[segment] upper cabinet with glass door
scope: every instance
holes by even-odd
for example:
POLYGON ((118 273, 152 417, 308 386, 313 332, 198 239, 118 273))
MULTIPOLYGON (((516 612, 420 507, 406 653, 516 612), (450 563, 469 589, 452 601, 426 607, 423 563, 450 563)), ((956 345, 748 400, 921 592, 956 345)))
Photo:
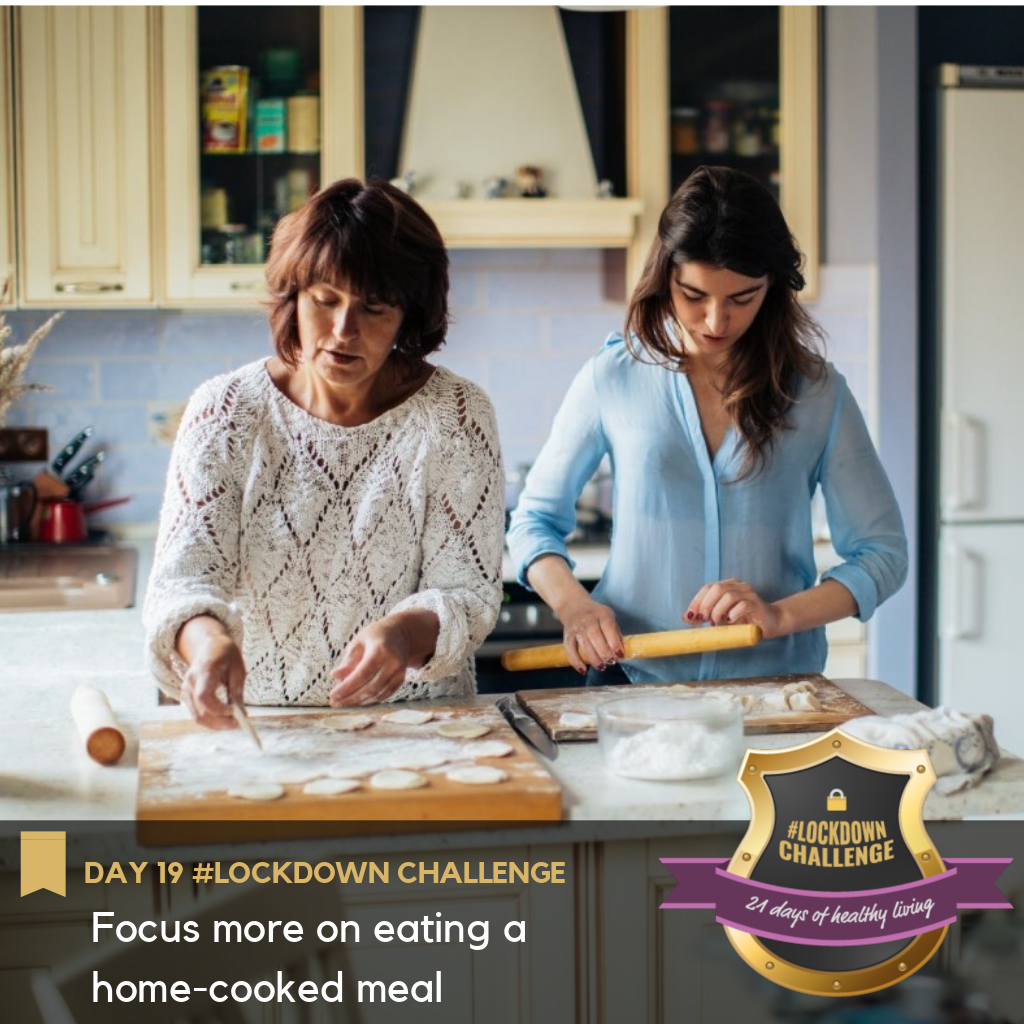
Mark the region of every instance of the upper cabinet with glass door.
POLYGON ((273 227, 283 215, 299 206, 322 184, 361 171, 361 138, 357 112, 362 97, 358 13, 353 7, 164 7, 161 9, 164 199, 164 304, 235 304, 263 294, 263 262, 273 227))
MULTIPOLYGON (((637 113, 648 128, 648 151, 644 168, 648 197, 661 192, 659 210, 672 192, 700 165, 723 165, 741 169, 762 181, 778 198, 792 230, 806 256, 804 299, 815 297, 819 254, 819 19, 815 7, 748 7, 744 8, 675 6, 639 15, 651 22, 646 53, 653 62, 667 62, 667 85, 664 101, 654 97, 637 113)), ((647 210, 648 226, 652 233, 658 212, 647 210)))

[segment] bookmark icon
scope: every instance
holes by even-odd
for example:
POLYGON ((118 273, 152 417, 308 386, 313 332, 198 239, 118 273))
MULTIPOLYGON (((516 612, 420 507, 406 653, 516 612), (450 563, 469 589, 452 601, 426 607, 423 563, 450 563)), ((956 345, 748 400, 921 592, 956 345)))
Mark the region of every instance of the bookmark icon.
POLYGON ((21 836, 21 897, 43 888, 66 898, 66 833, 62 831, 22 831, 21 836))

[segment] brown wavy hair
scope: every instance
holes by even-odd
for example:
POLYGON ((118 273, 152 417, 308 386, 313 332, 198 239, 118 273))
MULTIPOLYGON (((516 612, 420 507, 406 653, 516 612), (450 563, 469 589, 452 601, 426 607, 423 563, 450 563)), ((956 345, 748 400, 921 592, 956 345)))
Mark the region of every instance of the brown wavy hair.
POLYGON ((696 169, 677 190, 662 213, 655 238, 629 305, 625 328, 626 343, 635 358, 656 363, 676 372, 687 372, 687 357, 676 336, 683 331, 674 313, 671 292, 673 270, 687 262, 701 262, 751 278, 768 276, 768 289, 762 305, 749 329, 729 351, 723 394, 725 406, 742 439, 747 454, 741 476, 757 473, 766 465, 779 433, 787 427, 787 414, 795 402, 801 376, 819 381, 825 372, 823 331, 798 302, 796 295, 804 286, 803 257, 772 194, 755 178, 732 168, 703 166, 696 169))
POLYGON ((299 292, 318 283, 335 284, 344 279, 357 295, 400 308, 404 312, 392 356, 404 376, 416 376, 426 356, 445 344, 448 326, 449 260, 441 234, 427 212, 409 196, 384 180, 346 178, 333 183, 315 194, 302 207, 280 219, 275 229, 266 266, 268 316, 275 349, 285 363, 296 367, 299 348, 297 305, 299 292))

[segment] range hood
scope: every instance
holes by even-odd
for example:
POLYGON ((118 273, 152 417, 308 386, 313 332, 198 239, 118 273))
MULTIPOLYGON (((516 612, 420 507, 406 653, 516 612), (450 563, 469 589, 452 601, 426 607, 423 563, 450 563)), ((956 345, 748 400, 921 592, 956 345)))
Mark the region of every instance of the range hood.
POLYGON ((595 168, 559 14, 555 7, 425 6, 421 10, 410 93, 398 172, 416 174, 416 197, 428 201, 453 199, 464 182, 475 199, 485 196, 484 181, 498 177, 507 179, 514 188, 516 167, 529 164, 540 167, 547 195, 563 200, 592 200, 597 193, 595 168))

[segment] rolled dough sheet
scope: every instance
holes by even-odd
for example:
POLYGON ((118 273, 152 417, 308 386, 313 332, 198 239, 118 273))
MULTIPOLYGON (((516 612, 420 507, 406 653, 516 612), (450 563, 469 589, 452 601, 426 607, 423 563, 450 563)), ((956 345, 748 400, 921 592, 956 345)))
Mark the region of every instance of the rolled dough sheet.
POLYGON ((376 772, 369 780, 369 787, 379 789, 408 789, 419 788, 426 785, 428 781, 426 777, 417 772, 399 769, 376 772))

